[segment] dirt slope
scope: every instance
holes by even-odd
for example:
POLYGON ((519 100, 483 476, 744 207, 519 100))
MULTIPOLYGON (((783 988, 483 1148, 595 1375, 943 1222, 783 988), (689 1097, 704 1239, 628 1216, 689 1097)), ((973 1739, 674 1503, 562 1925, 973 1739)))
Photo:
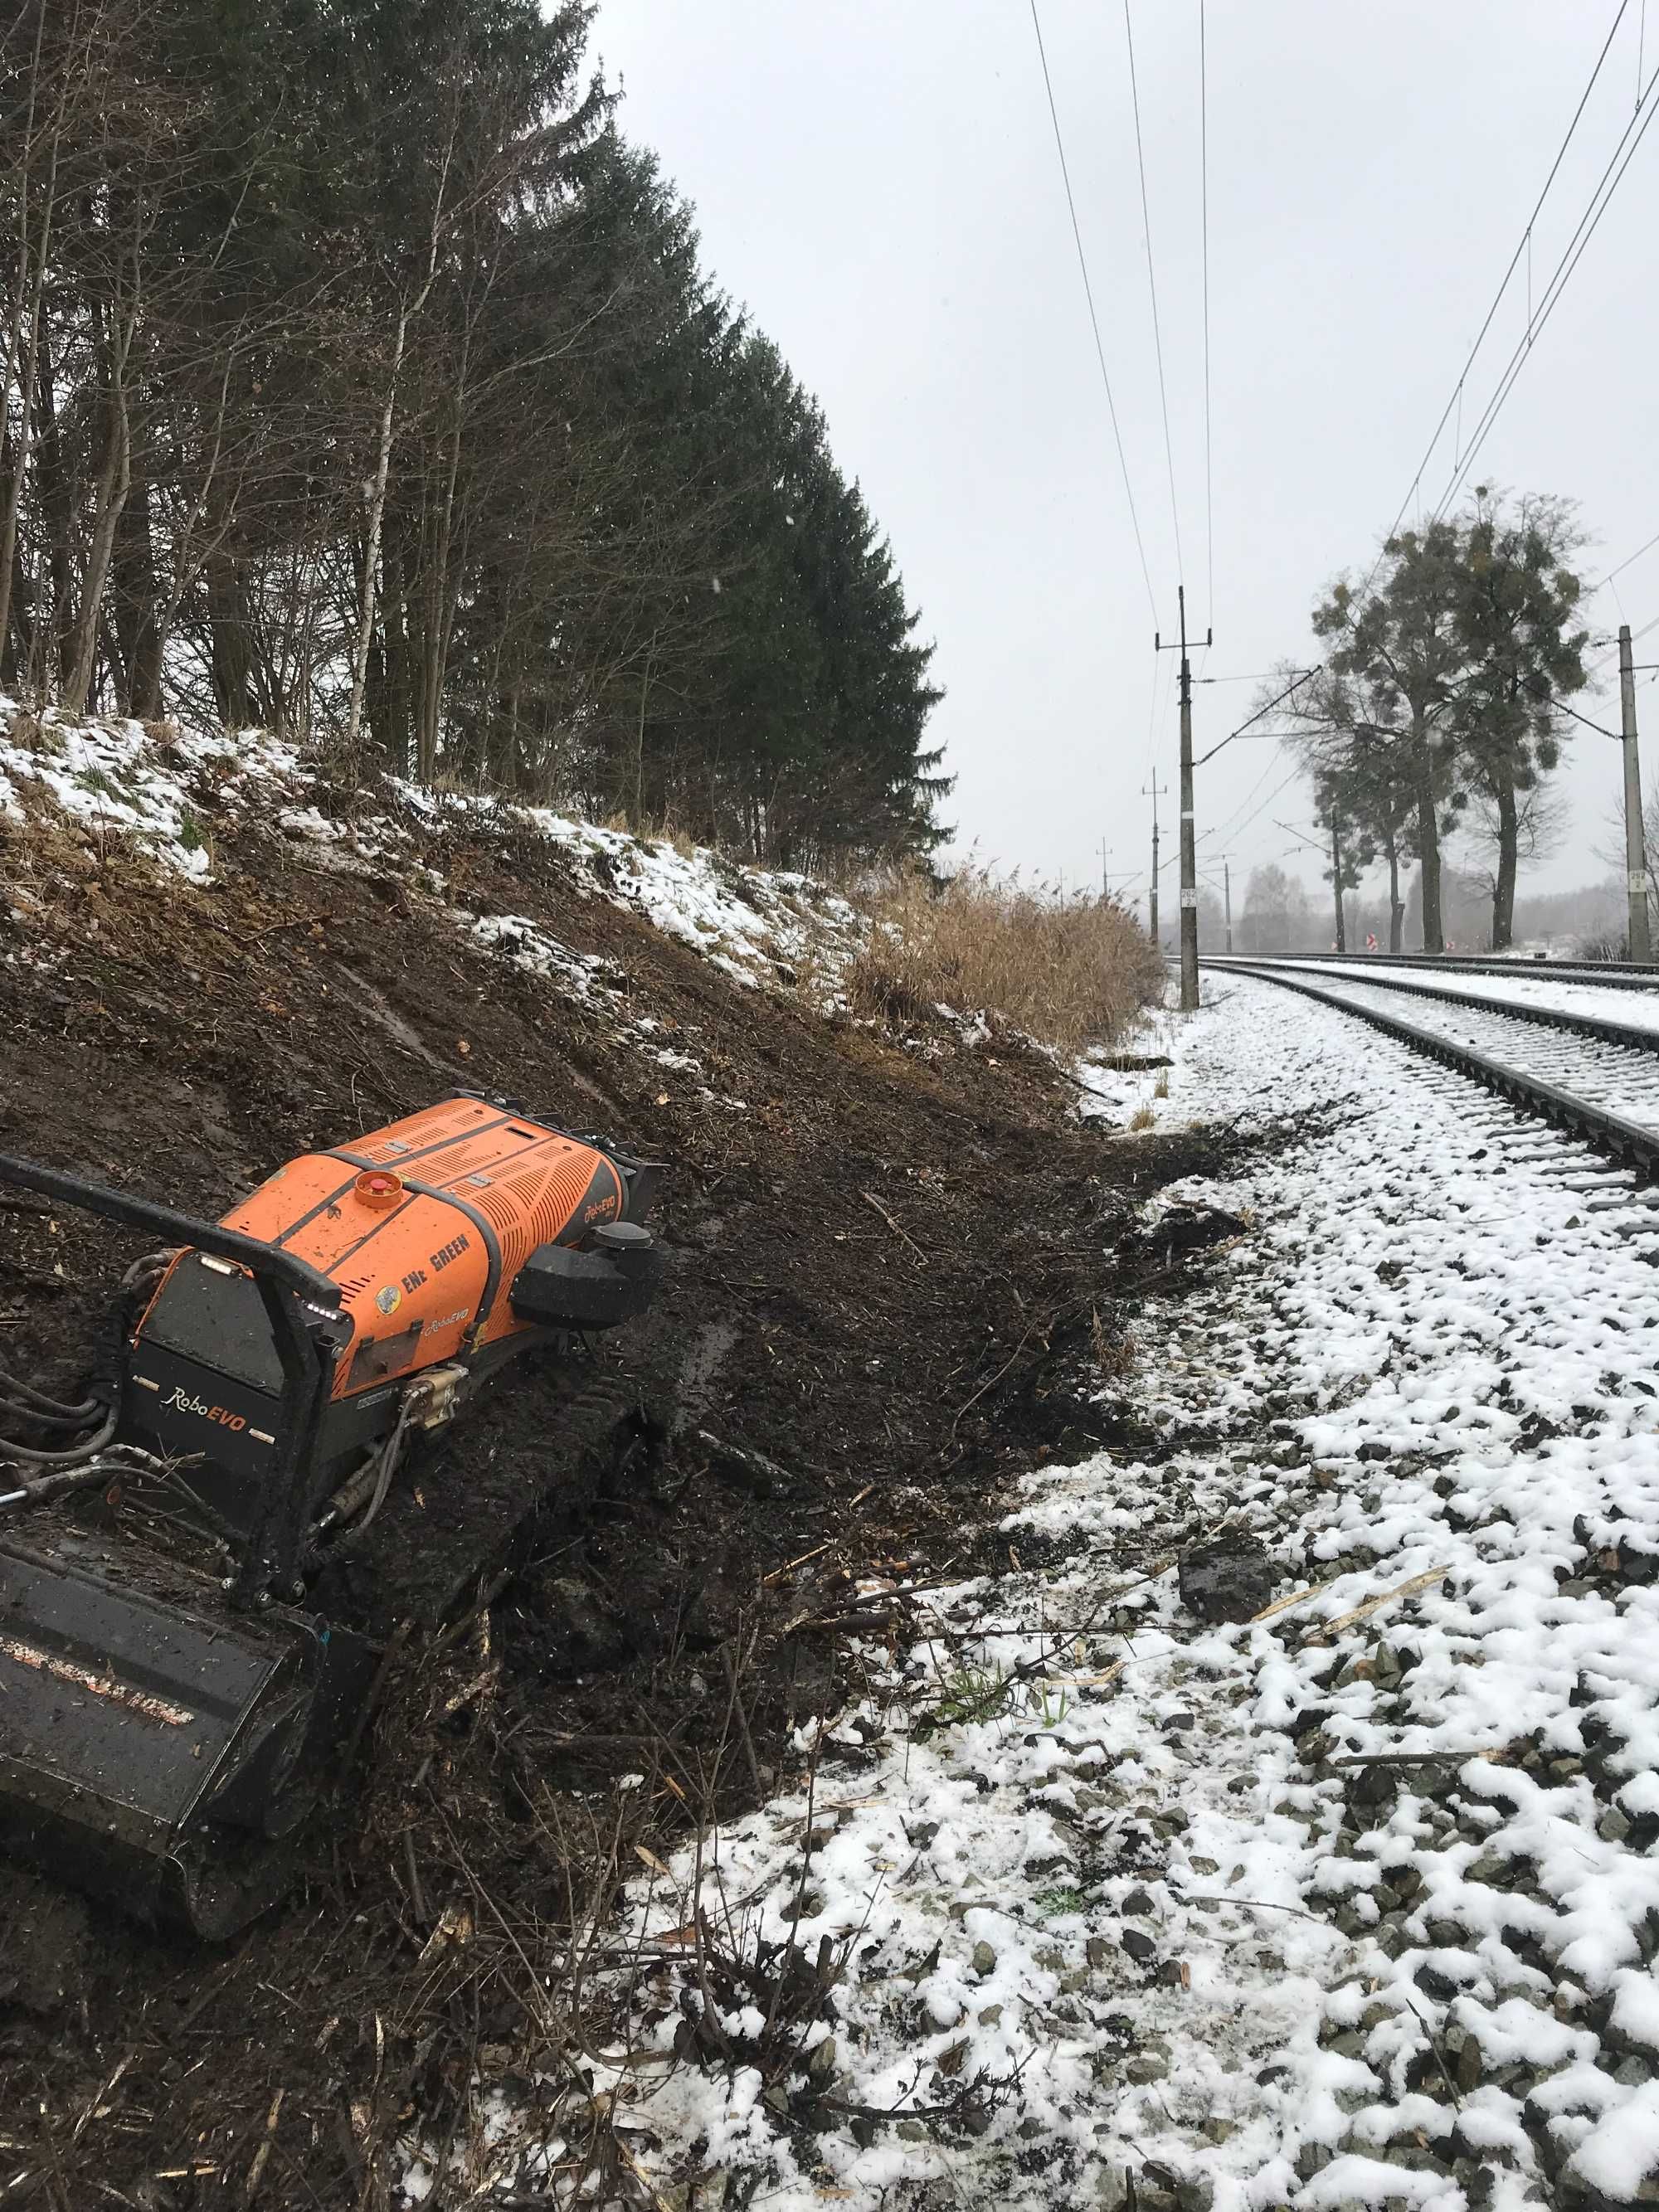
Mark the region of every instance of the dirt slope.
MULTIPOLYGON (((283 1157, 384 1122, 459 1085, 509 1091, 553 1120, 605 1133, 672 1165, 658 1217, 671 1254, 667 1291, 649 1321, 605 1352, 605 1373, 642 1401, 669 1437, 659 1465, 606 1490, 572 1476, 544 1516, 537 1564, 467 1639, 410 1667, 365 1749, 362 1793, 316 1840, 295 1899, 226 1955, 184 1952, 18 1875, 0 1875, 0 2186, 8 2204, 191 2206, 245 2201, 276 2206, 384 2203, 410 2099, 441 2114, 487 2043, 530 2064, 569 2062, 564 2006, 528 1968, 644 1837, 766 1785, 790 1725, 840 1694, 836 1592, 896 1560, 961 1559, 994 1526, 1000 1481, 1043 1452, 1079 1455, 1103 1429, 1079 1380, 1131 1197, 1188 1164, 1148 1140, 1120 1145, 1069 1120, 1066 1083, 1036 1056, 948 1051, 932 1062, 750 988, 618 907, 579 893, 553 848, 500 830, 444 838, 448 894, 477 912, 526 915, 607 963, 630 1017, 708 1073, 667 1066, 581 999, 469 942, 422 890, 419 854, 377 873, 339 873, 316 848, 225 829, 208 888, 163 878, 123 847, 45 816, 0 830, 0 868, 21 921, 0 924, 0 1146, 214 1215, 283 1157), (770 1479, 699 1437, 775 1462, 770 1479)), ((21 1370, 76 1366, 131 1249, 87 1223, 0 1199, 0 1358, 21 1370)), ((559 1475, 558 1377, 524 1375, 459 1437, 441 1480, 455 1499, 501 1455, 531 1455, 559 1475)))

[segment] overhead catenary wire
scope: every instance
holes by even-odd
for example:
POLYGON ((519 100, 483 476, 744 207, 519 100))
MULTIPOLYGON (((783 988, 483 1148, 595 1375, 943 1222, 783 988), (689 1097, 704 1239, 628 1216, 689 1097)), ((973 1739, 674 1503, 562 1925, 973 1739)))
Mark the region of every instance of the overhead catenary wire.
POLYGON ((1261 774, 1228 820, 1217 828, 1204 833, 1198 842, 1201 846, 1215 840, 1227 842, 1235 840, 1295 779, 1302 771, 1299 762, 1249 812, 1250 801, 1279 763, 1279 756, 1271 756, 1261 774))
POLYGON ((1659 533, 1656 533, 1633 552, 1608 571, 1594 584, 1587 587, 1584 596, 1589 596, 1606 586, 1645 554, 1659 544, 1659 533))
POLYGON ((1030 0, 1030 11, 1066 201, 1096 350, 1131 521, 1149 605, 1156 619, 1157 604, 1105 356, 1097 309, 1079 222, 1036 0, 1030 0))
POLYGON ((1650 127, 1659 104, 1651 98, 1659 77, 1659 70, 1650 77, 1635 114, 1626 126, 1547 285, 1540 305, 1516 346, 1465 452, 1433 511, 1436 520, 1443 515, 1465 479, 1521 372, 1537 337, 1541 334, 1650 127))
POLYGON ((1155 269, 1129 0, 1124 0, 1124 15, 1143 223, 1143 235, 1148 280, 1178 581, 1184 583, 1184 565, 1177 501, 1155 269))
MULTIPOLYGON (((1448 399, 1395 518, 1384 537, 1384 544, 1393 538, 1415 496, 1449 419, 1460 406, 1464 385, 1519 264, 1528 252, 1532 232, 1569 148, 1630 1, 1620 0, 1615 16, 1537 198, 1448 399)), ((1364 588, 1368 588, 1383 557, 1380 550, 1364 588)))

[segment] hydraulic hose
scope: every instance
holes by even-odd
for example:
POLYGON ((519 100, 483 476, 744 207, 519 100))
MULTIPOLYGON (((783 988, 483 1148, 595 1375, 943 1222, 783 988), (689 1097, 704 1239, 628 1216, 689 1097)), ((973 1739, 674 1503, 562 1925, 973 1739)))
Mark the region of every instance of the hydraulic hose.
POLYGON ((25 1486, 0 1492, 0 1510, 40 1505, 65 1492, 88 1486, 102 1480, 109 1470, 104 1463, 97 1462, 49 1474, 25 1486))
POLYGON ((382 1449, 380 1463, 375 1490, 361 1521, 356 1524, 359 1531, 366 1530, 374 1521, 386 1499, 398 1462, 410 1419, 410 1413, 406 1405, 398 1423, 382 1449))
POLYGON ((178 1256, 179 1248, 165 1248, 148 1254, 133 1262, 122 1277, 120 1287, 124 1290, 132 1289, 144 1276, 153 1273, 158 1274, 178 1256))
POLYGON ((79 1415, 84 1419, 94 1418, 101 1409, 99 1401, 91 1398, 74 1402, 53 1397, 24 1379, 0 1367, 0 1395, 12 1396, 54 1416, 79 1415))
POLYGON ((112 1408, 99 1430, 78 1447, 70 1450, 55 1452, 28 1448, 9 1442, 0 1442, 0 1464, 16 1460, 33 1466, 64 1468, 79 1467, 101 1451, 113 1438, 118 1422, 118 1413, 112 1408))
MULTIPOLYGON (((49 1413, 18 1401, 0 1392, 0 1416, 46 1428, 72 1431, 85 1430, 90 1421, 96 1419, 101 1409, 94 1405, 85 1412, 49 1413)), ((0 1439, 0 1448, 3 1448, 3 1439, 0 1439)))

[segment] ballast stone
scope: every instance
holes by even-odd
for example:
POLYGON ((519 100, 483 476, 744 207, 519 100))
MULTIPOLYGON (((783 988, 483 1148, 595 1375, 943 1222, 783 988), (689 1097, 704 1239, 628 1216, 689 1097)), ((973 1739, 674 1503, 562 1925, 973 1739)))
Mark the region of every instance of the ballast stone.
POLYGON ((1192 1548, 1180 1556, 1177 1581, 1182 1602, 1203 1621, 1235 1623, 1247 1621, 1268 1604, 1282 1571, 1278 1562, 1260 1541, 1246 1535, 1222 1537, 1192 1548))

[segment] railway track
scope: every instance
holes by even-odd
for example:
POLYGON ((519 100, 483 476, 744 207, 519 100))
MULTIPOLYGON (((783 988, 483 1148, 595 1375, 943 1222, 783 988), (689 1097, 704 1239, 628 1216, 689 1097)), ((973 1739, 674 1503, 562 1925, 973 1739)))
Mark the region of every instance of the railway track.
POLYGON ((1333 952, 1317 955, 1248 955, 1237 957, 1265 966, 1283 964, 1304 965, 1315 958, 1322 964, 1348 966, 1370 971, 1389 969, 1449 974, 1483 974, 1515 981, 1518 979, 1592 985, 1609 989, 1659 992, 1659 965, 1623 962, 1601 963, 1525 959, 1476 955, 1410 953, 1333 952))
MULTIPOLYGON (((1405 999, 1441 1002, 1462 1007, 1496 1012, 1511 1018, 1598 1039, 1611 1044, 1659 1050, 1659 1001, 1636 1001, 1617 1017, 1594 1009, 1592 986, 1577 986, 1577 978, 1551 978, 1566 1003, 1504 996, 1496 986, 1487 988, 1485 974, 1462 980, 1423 969, 1378 968, 1358 975, 1320 955, 1259 961, 1224 957, 1206 964, 1242 967, 1268 975, 1300 974, 1375 991, 1395 992, 1405 999)), ((1539 979, 1527 975, 1520 981, 1530 984, 1539 979)), ((1515 977, 1503 979, 1512 987, 1515 977)))
POLYGON ((1249 975, 1343 1011, 1485 1085, 1531 1115, 1595 1146, 1644 1177, 1659 1179, 1659 1030, 1539 1006, 1502 1005, 1459 993, 1452 983, 1334 974, 1321 965, 1207 957, 1201 964, 1214 970, 1249 975))

